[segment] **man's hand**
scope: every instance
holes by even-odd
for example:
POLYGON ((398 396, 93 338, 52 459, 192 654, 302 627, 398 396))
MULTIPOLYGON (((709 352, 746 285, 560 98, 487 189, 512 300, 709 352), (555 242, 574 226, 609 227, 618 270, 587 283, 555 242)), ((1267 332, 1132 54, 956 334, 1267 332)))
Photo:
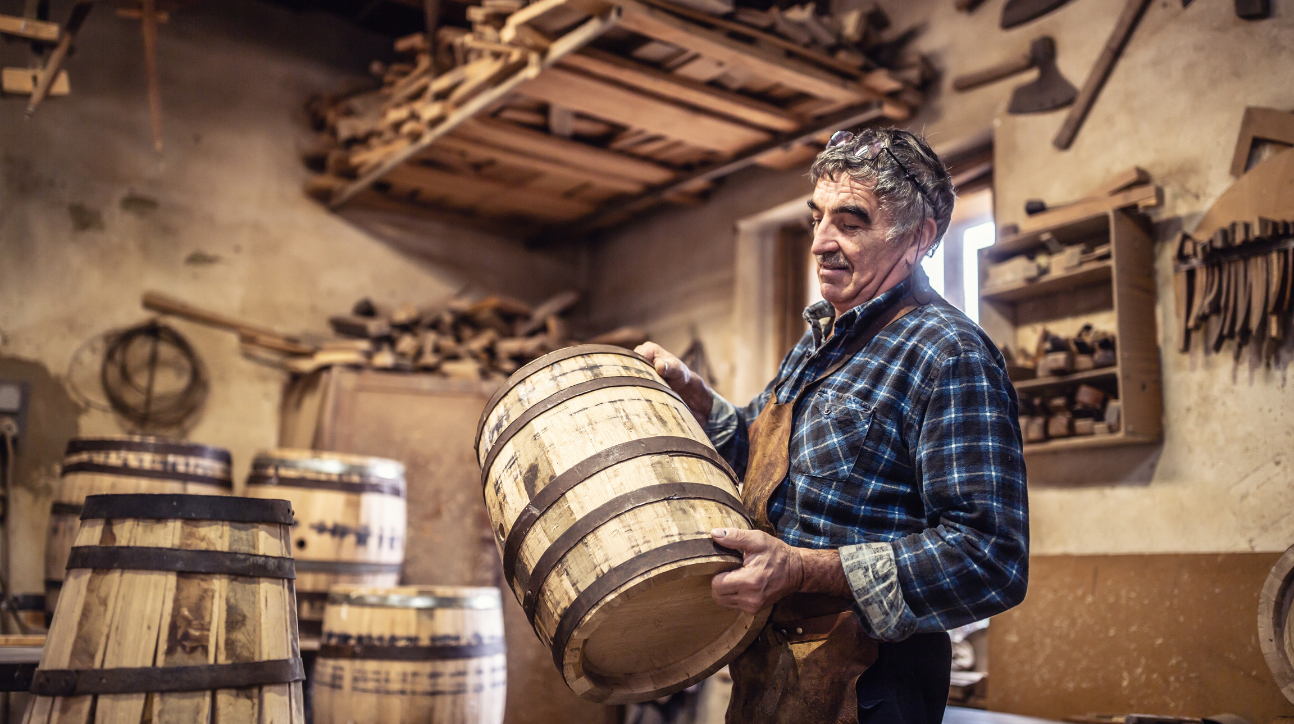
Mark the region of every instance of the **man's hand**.
POLYGON ((653 342, 647 342, 635 348, 635 352, 642 356, 655 367, 656 371, 674 391, 678 393, 703 429, 709 419, 713 398, 713 393, 703 379, 696 375, 675 356, 653 342))
POLYGON ((744 559, 742 567, 736 570, 719 573, 712 580, 712 597, 720 605, 753 614, 773 604, 790 593, 800 590, 804 574, 801 550, 788 545, 780 540, 761 531, 736 529, 716 529, 710 533, 717 544, 743 552, 744 559))
POLYGON ((844 598, 853 597, 838 551, 834 549, 815 550, 793 547, 761 531, 736 529, 714 529, 710 534, 719 545, 741 551, 744 557, 741 569, 719 573, 712 580, 712 598, 721 605, 753 614, 796 592, 818 593, 844 598))

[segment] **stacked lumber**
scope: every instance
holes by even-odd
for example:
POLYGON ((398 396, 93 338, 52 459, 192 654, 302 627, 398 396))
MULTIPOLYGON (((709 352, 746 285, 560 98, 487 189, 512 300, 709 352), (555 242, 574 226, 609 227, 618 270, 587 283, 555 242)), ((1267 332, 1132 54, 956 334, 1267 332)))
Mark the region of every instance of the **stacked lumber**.
POLYGON ((932 75, 924 58, 903 58, 902 50, 912 31, 885 40, 889 20, 877 7, 836 17, 817 14, 811 3, 781 11, 736 8, 722 17, 662 0, 484 0, 467 8, 468 27, 442 27, 431 39, 421 32, 395 41, 399 62, 372 64, 377 88, 311 100, 307 107, 319 136, 303 156, 316 175, 306 190, 335 208, 353 198, 388 208, 428 207, 469 219, 536 222, 542 226, 561 226, 650 195, 692 204, 722 175, 747 162, 786 169, 807 163, 836 126, 830 121, 843 113, 850 119, 903 120, 921 103, 920 89, 932 75))
MULTIPOLYGON (((387 310, 366 299, 358 301, 349 314, 330 317, 329 322, 339 339, 323 342, 312 356, 287 359, 284 366, 293 373, 307 373, 331 365, 348 365, 387 370, 428 372, 455 379, 475 380, 504 378, 522 365, 549 352, 578 343, 563 315, 579 300, 578 292, 564 291, 534 307, 505 296, 492 296, 474 301, 457 297, 422 308, 408 302, 387 310)), ((645 331, 627 326, 592 338, 591 343, 616 345, 631 348, 647 340, 645 331)))

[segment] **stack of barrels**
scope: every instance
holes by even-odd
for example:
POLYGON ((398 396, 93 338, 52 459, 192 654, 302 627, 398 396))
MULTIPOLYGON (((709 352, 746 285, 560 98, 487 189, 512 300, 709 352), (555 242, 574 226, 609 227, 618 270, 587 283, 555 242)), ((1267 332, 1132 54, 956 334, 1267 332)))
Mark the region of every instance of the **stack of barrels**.
POLYGON ((234 497, 230 452, 217 447, 146 436, 75 438, 68 445, 51 512, 46 553, 46 599, 54 617, 24 724, 51 724, 67 716, 112 721, 267 721, 302 724, 306 707, 298 636, 321 637, 314 694, 318 722, 453 722, 497 724, 502 721, 506 671, 498 589, 399 588, 406 524, 404 467, 397 461, 327 452, 279 449, 258 453, 252 464, 244 497, 234 497))

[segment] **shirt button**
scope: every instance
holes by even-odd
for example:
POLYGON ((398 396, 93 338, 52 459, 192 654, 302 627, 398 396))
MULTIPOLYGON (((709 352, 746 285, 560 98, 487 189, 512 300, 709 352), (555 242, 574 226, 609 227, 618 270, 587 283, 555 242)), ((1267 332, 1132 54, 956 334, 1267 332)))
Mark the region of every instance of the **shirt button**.
POLYGON ((799 627, 796 628, 796 635, 803 634, 803 629, 799 627))

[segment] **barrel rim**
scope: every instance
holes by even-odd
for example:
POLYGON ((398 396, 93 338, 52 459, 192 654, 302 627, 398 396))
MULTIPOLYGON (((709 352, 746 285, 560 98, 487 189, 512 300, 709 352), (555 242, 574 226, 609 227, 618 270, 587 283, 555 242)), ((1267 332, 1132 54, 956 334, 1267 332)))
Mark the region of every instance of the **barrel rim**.
POLYGON ((81 520, 113 519, 197 520, 292 525, 294 519, 290 502, 285 500, 186 494, 131 493, 127 494, 99 494, 87 496, 82 509, 81 520))
POLYGON ((479 457, 479 448, 486 421, 490 413, 505 395, 537 371, 560 361, 585 354, 613 354, 635 358, 651 366, 650 362, 633 350, 613 345, 588 344, 584 345, 572 345, 546 354, 528 363, 517 370, 501 385, 496 389, 487 402, 478 423, 472 451, 479 457))
POLYGON ((178 440, 159 436, 137 435, 107 435, 103 436, 79 436, 70 438, 65 449, 65 457, 81 452, 114 451, 142 452, 203 458, 232 465, 232 454, 228 449, 196 442, 178 440))
POLYGON ((291 448, 276 448, 257 452, 253 459, 251 467, 252 472, 268 467, 302 470, 333 475, 353 475, 403 483, 406 469, 403 463, 393 459, 334 452, 291 448))

